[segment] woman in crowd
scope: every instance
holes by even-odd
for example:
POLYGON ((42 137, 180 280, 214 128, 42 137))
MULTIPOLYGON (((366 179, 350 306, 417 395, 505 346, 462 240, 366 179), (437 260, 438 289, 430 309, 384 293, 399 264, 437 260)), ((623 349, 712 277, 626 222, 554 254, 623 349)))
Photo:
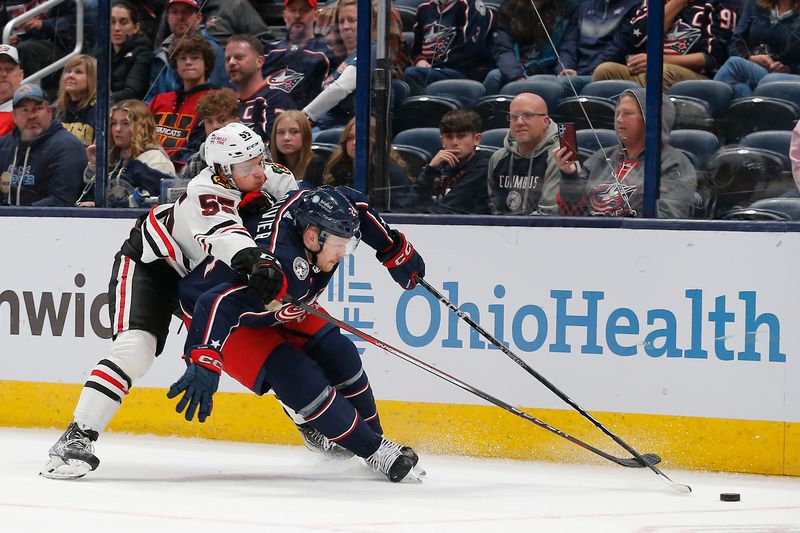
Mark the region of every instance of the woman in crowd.
MULTIPOLYGON (((303 109, 305 113, 315 126, 324 129, 344 125, 354 114, 354 93, 356 85, 357 11, 357 0, 340 0, 336 5, 333 16, 333 27, 329 36, 330 44, 337 58, 343 58, 342 62, 337 68, 323 83, 323 91, 303 109)), ((374 49, 370 56, 374 57, 374 49)), ((376 26, 372 24, 373 31, 376 26)), ((373 21, 375 16, 373 10, 373 21)))
POLYGON ((494 57, 497 67, 489 72, 484 81, 487 94, 497 94, 506 83, 531 76, 545 74, 554 76, 556 64, 556 53, 550 42, 550 37, 556 48, 560 47, 575 9, 574 0, 504 0, 499 8, 494 46, 494 57))
POLYGON ((111 101, 118 101, 129 99, 140 99, 144 97, 148 88, 151 64, 153 57, 153 44, 146 35, 140 32, 140 15, 136 7, 127 0, 116 0, 111 9, 111 42, 112 46, 111 63, 111 101))
MULTIPOLYGON (((347 124, 341 134, 338 147, 331 156, 325 168, 323 176, 323 184, 335 186, 344 185, 354 187, 354 166, 356 142, 355 119, 351 119, 347 124)), ((380 194, 382 187, 388 187, 390 200, 387 208, 405 208, 410 198, 411 182, 403 166, 403 162, 393 150, 389 164, 388 183, 374 190, 380 194)), ((374 164, 375 132, 375 120, 371 119, 370 137, 369 141, 370 149, 370 168, 374 164)), ((368 174, 372 175, 372 168, 368 174)))
POLYGON ((273 161, 287 167, 293 174, 300 188, 313 188, 322 184, 322 176, 325 164, 322 158, 312 152, 311 147, 312 142, 311 125, 304 113, 298 110, 286 110, 278 116, 273 126, 269 148, 273 161))
POLYGON ((81 54, 72 58, 65 65, 61 77, 55 105, 55 111, 57 118, 61 121, 64 128, 80 140, 86 147, 94 143, 95 116, 97 78, 97 66, 96 59, 88 55, 81 54))
POLYGON ((800 81, 800 0, 748 0, 745 4, 729 47, 730 56, 713 78, 732 86, 735 98, 752 96, 753 90, 757 85, 771 81, 794 80, 800 81))
MULTIPOLYGON (((158 142, 155 130, 155 124, 147 106, 139 100, 124 100, 112 106, 109 115, 109 127, 110 133, 108 163, 110 169, 106 188, 108 207, 141 207, 155 203, 159 196, 161 179, 175 177, 174 166, 158 142)), ((85 188, 76 205, 87 207, 94 206, 93 186, 95 179, 96 145, 86 147, 89 161, 84 176, 85 188)))

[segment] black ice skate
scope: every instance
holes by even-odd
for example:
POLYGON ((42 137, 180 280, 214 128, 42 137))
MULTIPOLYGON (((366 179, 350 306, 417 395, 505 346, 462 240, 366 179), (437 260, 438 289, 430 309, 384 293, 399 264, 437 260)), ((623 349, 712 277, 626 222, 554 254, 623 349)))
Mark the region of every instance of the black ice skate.
POLYGON ((351 458, 355 455, 345 448, 331 441, 330 440, 308 424, 296 424, 307 448, 312 451, 324 455, 327 459, 342 460, 351 458))
POLYGON ((406 478, 416 481, 422 481, 418 479, 426 474, 421 470, 415 470, 419 457, 410 447, 400 445, 389 440, 384 437, 378 449, 371 455, 364 459, 367 465, 371 467, 376 471, 381 472, 387 476, 391 482, 399 482, 406 478))
POLYGON ((99 460, 94 454, 94 447, 93 442, 97 440, 99 435, 97 431, 80 429, 76 423, 72 422, 64 433, 49 450, 50 460, 40 472, 41 476, 53 479, 77 479, 96 469, 99 464, 99 460))

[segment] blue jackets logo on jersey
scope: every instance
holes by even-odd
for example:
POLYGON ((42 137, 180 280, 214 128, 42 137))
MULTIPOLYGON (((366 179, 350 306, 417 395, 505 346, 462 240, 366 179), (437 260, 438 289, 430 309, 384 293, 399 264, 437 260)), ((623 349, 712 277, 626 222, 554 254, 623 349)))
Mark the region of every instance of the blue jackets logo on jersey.
POLYGON ((304 78, 304 74, 287 68, 276 71, 268 76, 267 75, 266 82, 270 88, 282 91, 289 94, 304 78))

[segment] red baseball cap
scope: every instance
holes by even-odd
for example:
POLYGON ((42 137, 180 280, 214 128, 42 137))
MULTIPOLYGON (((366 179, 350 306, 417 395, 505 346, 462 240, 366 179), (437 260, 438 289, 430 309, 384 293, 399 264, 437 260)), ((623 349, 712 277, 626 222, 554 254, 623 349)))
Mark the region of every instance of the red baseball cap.
POLYGON ((200 11, 200 9, 199 5, 196 0, 169 0, 168 5, 168 7, 175 4, 185 4, 190 6, 194 8, 195 10, 200 11))
MULTIPOLYGON (((314 9, 316 9, 318 4, 316 0, 305 0, 308 5, 314 9)), ((293 0, 284 0, 284 5, 285 7, 289 5, 289 3, 293 0)))

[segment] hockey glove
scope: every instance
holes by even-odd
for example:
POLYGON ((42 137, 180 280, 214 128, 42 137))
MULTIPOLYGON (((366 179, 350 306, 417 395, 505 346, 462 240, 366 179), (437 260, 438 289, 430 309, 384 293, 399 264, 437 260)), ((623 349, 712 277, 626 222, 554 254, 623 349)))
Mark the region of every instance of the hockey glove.
POLYGON ((406 239, 403 233, 393 229, 390 234, 393 240, 393 245, 385 251, 376 253, 376 257, 380 261, 387 267, 392 278, 402 287, 407 290, 413 289, 417 285, 416 276, 424 277, 425 273, 425 264, 423 259, 414 248, 406 239))
POLYGON ((268 304, 274 300, 281 299, 287 292, 287 281, 280 264, 274 256, 258 247, 242 249, 232 259, 231 266, 245 278, 251 290, 263 301, 268 304))
POLYGON ((207 346, 202 346, 191 349, 188 366, 183 376, 170 387, 166 397, 171 399, 184 392, 176 407, 177 414, 185 411, 185 419, 190 422, 193 418, 199 405, 198 420, 202 424, 211 413, 213 404, 212 397, 217 390, 222 368, 222 355, 216 350, 207 346))
POLYGON ((265 213, 272 207, 273 201, 271 197, 262 192, 251 192, 244 195, 238 206, 238 210, 240 217, 244 220, 252 217, 259 216, 265 213))

